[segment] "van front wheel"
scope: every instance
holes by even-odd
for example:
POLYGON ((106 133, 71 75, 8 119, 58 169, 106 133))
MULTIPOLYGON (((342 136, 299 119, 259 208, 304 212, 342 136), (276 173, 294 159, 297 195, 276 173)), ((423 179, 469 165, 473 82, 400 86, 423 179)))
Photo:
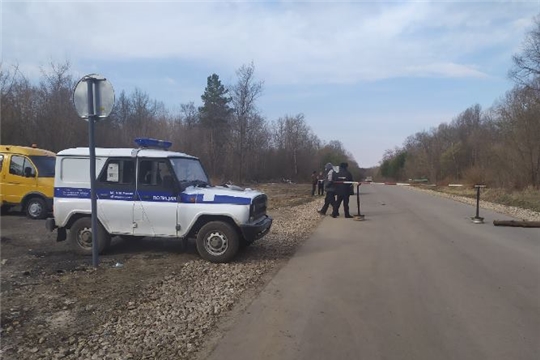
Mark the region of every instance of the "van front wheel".
POLYGON ((25 212, 28 218, 33 219, 44 219, 47 215, 47 211, 45 202, 42 198, 38 197, 34 197, 26 201, 25 208, 25 212))
MULTIPOLYGON (((91 225, 91 217, 84 217, 75 221, 71 227, 69 233, 69 242, 74 252, 78 254, 91 256, 92 254, 93 233, 91 225)), ((102 253, 110 244, 111 240, 111 236, 107 232, 101 223, 98 220, 98 227, 97 231, 98 239, 98 253, 102 253)))
POLYGON ((239 249, 239 239, 238 232, 228 223, 220 221, 213 221, 206 224, 198 231, 197 240, 197 249, 201 257, 211 262, 218 263, 224 263, 230 261, 237 253, 239 249))

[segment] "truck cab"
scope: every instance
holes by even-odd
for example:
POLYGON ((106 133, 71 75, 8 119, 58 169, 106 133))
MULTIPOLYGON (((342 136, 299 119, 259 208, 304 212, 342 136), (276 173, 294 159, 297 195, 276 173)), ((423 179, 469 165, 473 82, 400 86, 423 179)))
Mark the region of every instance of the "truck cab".
MULTIPOLYGON (((96 148, 96 189, 99 235, 99 251, 105 251, 109 244, 111 236, 119 236, 129 240, 145 237, 155 237, 185 240, 195 237, 198 251, 203 258, 213 262, 228 262, 235 256, 241 246, 246 246, 268 233, 273 220, 266 214, 267 198, 265 194, 255 190, 223 186, 211 186, 207 175, 198 158, 183 153, 168 151, 165 146, 171 143, 150 139, 138 139, 139 148, 112 149, 96 148)), ((48 230, 58 229, 58 240, 68 239, 77 253, 91 254, 92 239, 90 226, 91 204, 90 197, 89 148, 75 148, 61 151, 57 154, 54 200, 54 218, 47 221, 48 230)))

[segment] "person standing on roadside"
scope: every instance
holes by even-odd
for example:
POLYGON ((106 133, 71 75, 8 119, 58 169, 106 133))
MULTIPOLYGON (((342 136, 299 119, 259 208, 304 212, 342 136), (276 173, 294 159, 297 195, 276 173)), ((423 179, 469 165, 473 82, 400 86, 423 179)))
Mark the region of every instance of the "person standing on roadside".
POLYGON ((326 215, 327 210, 330 205, 334 207, 335 200, 335 196, 334 179, 335 174, 332 163, 327 163, 325 166, 326 177, 324 183, 324 189, 326 193, 325 201, 323 207, 319 210, 316 211, 322 215, 326 215))
POLYGON ((316 188, 318 181, 317 171, 316 173, 315 169, 311 175, 311 179, 312 187, 311 195, 314 196, 315 194, 316 188))
POLYGON ((324 196, 324 177, 323 172, 319 172, 318 179, 318 195, 322 196, 323 194, 324 196))
POLYGON ((349 211, 349 198, 353 190, 353 185, 349 184, 341 183, 344 182, 349 182, 353 181, 352 175, 348 170, 348 163, 345 162, 340 164, 339 168, 339 172, 335 176, 336 181, 335 185, 336 201, 333 207, 332 217, 337 217, 341 203, 343 202, 343 206, 344 210, 345 218, 352 218, 349 211))

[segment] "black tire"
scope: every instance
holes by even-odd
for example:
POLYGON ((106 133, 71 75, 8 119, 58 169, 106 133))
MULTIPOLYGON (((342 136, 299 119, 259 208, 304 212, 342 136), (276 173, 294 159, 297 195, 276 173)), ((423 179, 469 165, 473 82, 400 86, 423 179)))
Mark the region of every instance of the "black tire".
POLYGON ((27 217, 34 220, 39 219, 43 219, 47 217, 47 209, 45 201, 39 197, 34 197, 29 199, 25 203, 24 210, 27 217))
POLYGON ((119 236, 122 240, 131 242, 143 240, 144 236, 126 235, 119 235, 119 236))
MULTIPOLYGON (((83 217, 75 221, 71 227, 69 232, 68 239, 72 249, 76 253, 81 255, 92 256, 92 240, 91 217, 83 217)), ((98 236, 99 240, 98 247, 98 253, 102 253, 111 243, 111 237, 100 222, 98 222, 98 236)))
POLYGON ((204 225, 198 232, 196 243, 198 252, 202 258, 214 263, 223 263, 228 262, 233 259, 238 252, 240 243, 237 231, 228 223, 220 221, 213 221, 204 225))

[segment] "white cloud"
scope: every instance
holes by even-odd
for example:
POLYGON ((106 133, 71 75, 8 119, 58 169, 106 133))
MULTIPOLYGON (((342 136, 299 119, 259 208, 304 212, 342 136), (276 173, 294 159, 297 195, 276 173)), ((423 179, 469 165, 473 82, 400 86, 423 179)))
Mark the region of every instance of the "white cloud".
POLYGON ((21 63, 25 67, 37 62, 48 63, 50 59, 84 59, 119 60, 172 58, 234 69, 253 60, 260 76, 268 83, 351 83, 397 77, 486 77, 480 58, 483 50, 514 43, 522 37, 523 27, 539 6, 531 3, 512 4, 508 3, 471 4, 459 3, 360 3, 243 2, 235 3, 207 2, 128 2, 96 3, 71 1, 48 3, 3 3, 3 60, 21 63))
POLYGON ((431 76, 454 77, 468 77, 485 78, 488 76, 482 72, 477 70, 472 66, 470 66, 452 63, 433 63, 420 66, 413 66, 406 68, 412 76, 431 76))

